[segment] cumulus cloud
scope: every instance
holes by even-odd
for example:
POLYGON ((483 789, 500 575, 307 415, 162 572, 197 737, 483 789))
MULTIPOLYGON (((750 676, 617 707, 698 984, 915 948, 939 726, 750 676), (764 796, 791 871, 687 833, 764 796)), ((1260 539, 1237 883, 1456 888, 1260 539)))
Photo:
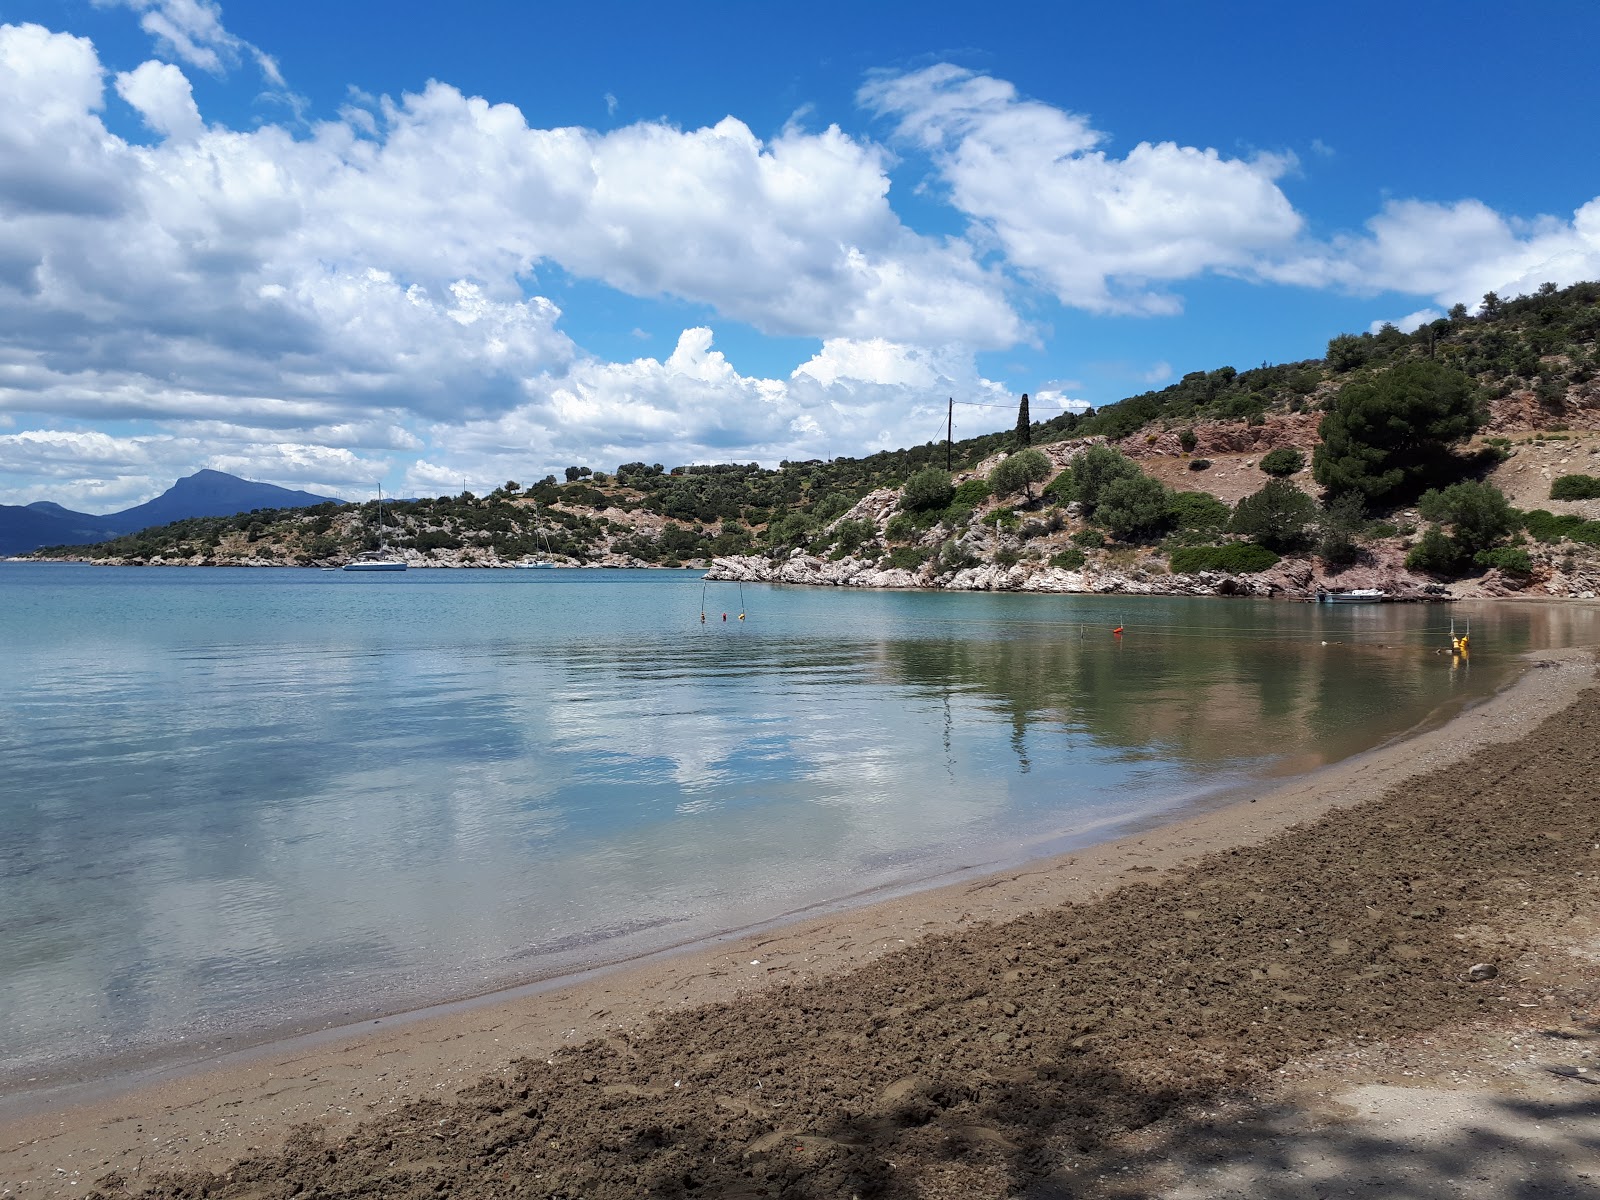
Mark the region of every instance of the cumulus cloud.
POLYGON ((188 80, 179 69, 171 64, 147 61, 131 72, 118 74, 115 86, 119 95, 140 113, 147 125, 156 132, 170 138, 193 138, 203 130, 203 123, 188 80))
POLYGON ((915 72, 874 77, 859 92, 860 103, 895 122, 896 136, 928 152, 952 202, 1003 252, 1008 263, 1052 290, 1062 303, 1098 312, 1173 313, 1181 303, 1161 285, 1212 271, 1246 271, 1262 253, 1285 247, 1301 232, 1302 220, 1275 182, 1295 165, 1293 156, 1262 154, 1248 160, 1224 158, 1216 150, 1142 141, 1119 159, 1101 148, 1106 140, 1084 117, 1020 97, 1012 84, 944 63, 915 72))
POLYGON ((1445 308, 1459 302, 1473 306, 1491 289, 1509 295, 1530 293, 1547 280, 1562 286, 1600 276, 1600 200, 1599 196, 1578 208, 1570 219, 1544 215, 1530 220, 1507 217, 1474 199, 1445 204, 1415 200, 1393 200, 1367 222, 1365 234, 1343 236, 1306 249, 1264 270, 1264 274, 1277 281, 1313 287, 1336 287, 1361 293, 1392 291, 1428 296, 1445 308))
POLYGON ((406 485, 418 489, 459 484, 463 470, 480 480, 553 472, 568 464, 611 467, 621 462, 776 461, 860 453, 924 442, 943 429, 946 396, 993 401, 1011 400, 1007 390, 977 373, 971 354, 951 351, 933 355, 921 348, 878 341, 867 344, 832 341, 784 380, 742 374, 714 347, 712 331, 703 327, 685 330, 666 359, 642 358, 628 363, 580 362, 567 375, 534 386, 527 404, 485 420, 438 425, 425 432, 432 451, 411 469, 406 485))

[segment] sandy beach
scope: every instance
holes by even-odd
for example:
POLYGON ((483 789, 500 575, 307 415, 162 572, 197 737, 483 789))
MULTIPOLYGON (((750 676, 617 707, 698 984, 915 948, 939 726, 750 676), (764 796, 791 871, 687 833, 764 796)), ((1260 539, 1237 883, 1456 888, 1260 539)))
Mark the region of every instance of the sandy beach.
MULTIPOLYGON (((1460 1149, 1459 1131, 1487 1125, 1514 1139, 1518 1104, 1549 1185, 1600 1193, 1600 818, 1600 723, 1591 654, 1542 653, 1514 686, 1448 723, 1247 800, 1015 871, 674 952, 582 977, 243 1052, 174 1076, 109 1082, 101 1094, 0 1106, 0 1196, 154 1195, 815 1196, 1317 1195, 1328 1178, 1370 1194, 1456 1195, 1457 1191, 1405 1191, 1380 1171, 1376 1122, 1396 1137, 1396 1172, 1485 1171, 1478 1195, 1494 1195, 1490 1154, 1460 1149), (1394 1133, 1423 1112, 1434 1124, 1394 1133)), ((1533 1170, 1520 1144, 1498 1146, 1508 1182, 1533 1170)))

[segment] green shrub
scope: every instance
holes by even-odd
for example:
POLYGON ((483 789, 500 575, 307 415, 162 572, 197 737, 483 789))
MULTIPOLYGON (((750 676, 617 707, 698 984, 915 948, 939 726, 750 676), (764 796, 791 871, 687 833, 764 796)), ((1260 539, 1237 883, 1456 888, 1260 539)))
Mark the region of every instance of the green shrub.
POLYGON ((1228 505, 1207 493, 1190 491, 1168 493, 1168 514, 1174 526, 1181 530, 1211 531, 1224 529, 1230 519, 1231 511, 1228 505))
POLYGON ((1102 532, 1095 529, 1085 529, 1071 535, 1071 541, 1080 547, 1087 549, 1099 549, 1105 546, 1106 540, 1102 532))
POLYGON ((1318 507, 1311 497, 1287 480, 1273 478, 1255 493, 1242 499, 1235 508, 1228 527, 1229 531, 1249 537, 1262 545, 1275 550, 1289 550, 1305 544, 1308 529, 1319 516, 1318 507))
POLYGON ((888 557, 889 565, 893 568, 914 571, 920 569, 929 557, 929 553, 921 548, 908 546, 898 546, 890 550, 888 557))
POLYGON ((1477 565, 1497 569, 1506 574, 1525 576, 1531 574, 1533 567, 1530 555, 1524 549, 1506 546, 1483 551, 1474 556, 1474 561, 1477 565))
POLYGON ((1516 523, 1514 512, 1502 492, 1491 485, 1467 480, 1440 490, 1430 489, 1421 496, 1418 503, 1419 512, 1428 520, 1452 525, 1452 537, 1463 557, 1470 557, 1479 551, 1489 549, 1510 534, 1516 523))
POLYGON ((1004 547, 996 552, 995 557, 996 563, 1003 566, 1013 566, 1021 559, 1018 550, 1008 547, 1004 547))
POLYGON ((870 542, 876 535, 876 528, 869 520, 842 520, 833 528, 834 548, 832 557, 839 559, 852 555, 864 544, 870 542))
POLYGON ((1188 470, 1199 472, 1209 469, 1212 465, 1211 460, 1203 458, 1199 458, 1188 461, 1188 470))
POLYGON ((1555 515, 1546 510, 1535 510, 1521 514, 1522 525, 1539 542, 1553 543, 1565 540, 1590 545, 1600 546, 1600 521, 1588 521, 1575 514, 1555 515))
POLYGON ((820 524, 825 524, 842 515, 853 506, 853 502, 847 495, 837 492, 832 492, 819 499, 813 507, 811 516, 820 524))
POLYGON ((1441 576, 1453 575, 1459 572, 1462 556, 1460 549, 1437 525, 1431 525, 1424 533, 1418 544, 1409 551, 1404 562, 1407 568, 1441 576))
POLYGON ((1119 539, 1129 540, 1152 536, 1169 522, 1169 492, 1160 482, 1140 473, 1111 480, 1101 491, 1093 517, 1119 539))
POLYGON ((1010 455, 995 466, 989 473, 988 483, 995 495, 1010 495, 1022 490, 1031 501, 1031 485, 1045 480, 1050 474, 1052 468, 1049 460, 1040 450, 1029 448, 1010 455))
POLYGON ((1082 567, 1088 559, 1083 549, 1071 548, 1062 551, 1051 557, 1049 561, 1050 566, 1067 570, 1076 570, 1082 567))
POLYGON ((927 467, 916 472, 906 481, 900 503, 901 508, 911 511, 925 511, 945 508, 950 504, 955 490, 949 473, 937 467, 927 467))
POLYGON ((1178 438, 1181 449, 1186 453, 1192 452, 1199 441, 1193 428, 1185 428, 1179 432, 1178 438))
POLYGON ((952 507, 962 507, 971 510, 991 495, 991 490, 986 480, 974 478, 963 482, 955 488, 950 503, 952 507))
POLYGON ((1552 482, 1550 500, 1582 500, 1600 498, 1600 477, 1578 474, 1560 476, 1552 482))
POLYGON ((1086 514, 1093 515, 1101 502, 1104 491, 1117 481, 1144 477, 1137 465, 1118 451, 1109 447, 1096 445, 1090 447, 1072 460, 1068 470, 1072 478, 1071 496, 1081 504, 1086 514))
POLYGON ((918 522, 907 514, 901 513, 890 518, 886 525, 884 533, 885 539, 890 542, 907 542, 913 540, 919 532, 918 522))
POLYGON ((1279 556, 1261 546, 1251 543, 1238 542, 1220 546, 1205 546, 1183 547, 1172 552, 1168 559, 1173 573, 1188 574, 1204 571, 1219 571, 1236 574, 1253 573, 1267 569, 1280 561, 1279 556))
POLYGON ((1267 453, 1259 462, 1259 469, 1272 476, 1281 477, 1291 476, 1304 468, 1305 460, 1303 453, 1296 449, 1288 447, 1279 447, 1267 453))

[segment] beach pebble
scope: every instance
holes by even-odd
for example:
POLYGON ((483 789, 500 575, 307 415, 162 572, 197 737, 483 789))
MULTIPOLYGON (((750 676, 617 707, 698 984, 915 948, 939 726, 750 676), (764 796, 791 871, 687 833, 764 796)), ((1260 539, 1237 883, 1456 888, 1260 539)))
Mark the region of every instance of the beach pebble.
POLYGON ((1467 978, 1475 982, 1491 980, 1498 976, 1498 968, 1492 963, 1479 963, 1470 967, 1466 973, 1467 978))

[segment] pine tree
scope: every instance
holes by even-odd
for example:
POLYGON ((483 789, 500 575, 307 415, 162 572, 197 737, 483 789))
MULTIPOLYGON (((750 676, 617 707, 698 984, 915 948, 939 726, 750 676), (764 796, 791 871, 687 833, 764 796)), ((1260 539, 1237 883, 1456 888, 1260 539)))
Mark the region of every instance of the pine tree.
POLYGON ((1031 426, 1029 412, 1029 398, 1025 392, 1020 399, 1016 429, 1016 445, 1017 449, 1025 448, 1031 445, 1031 426))

